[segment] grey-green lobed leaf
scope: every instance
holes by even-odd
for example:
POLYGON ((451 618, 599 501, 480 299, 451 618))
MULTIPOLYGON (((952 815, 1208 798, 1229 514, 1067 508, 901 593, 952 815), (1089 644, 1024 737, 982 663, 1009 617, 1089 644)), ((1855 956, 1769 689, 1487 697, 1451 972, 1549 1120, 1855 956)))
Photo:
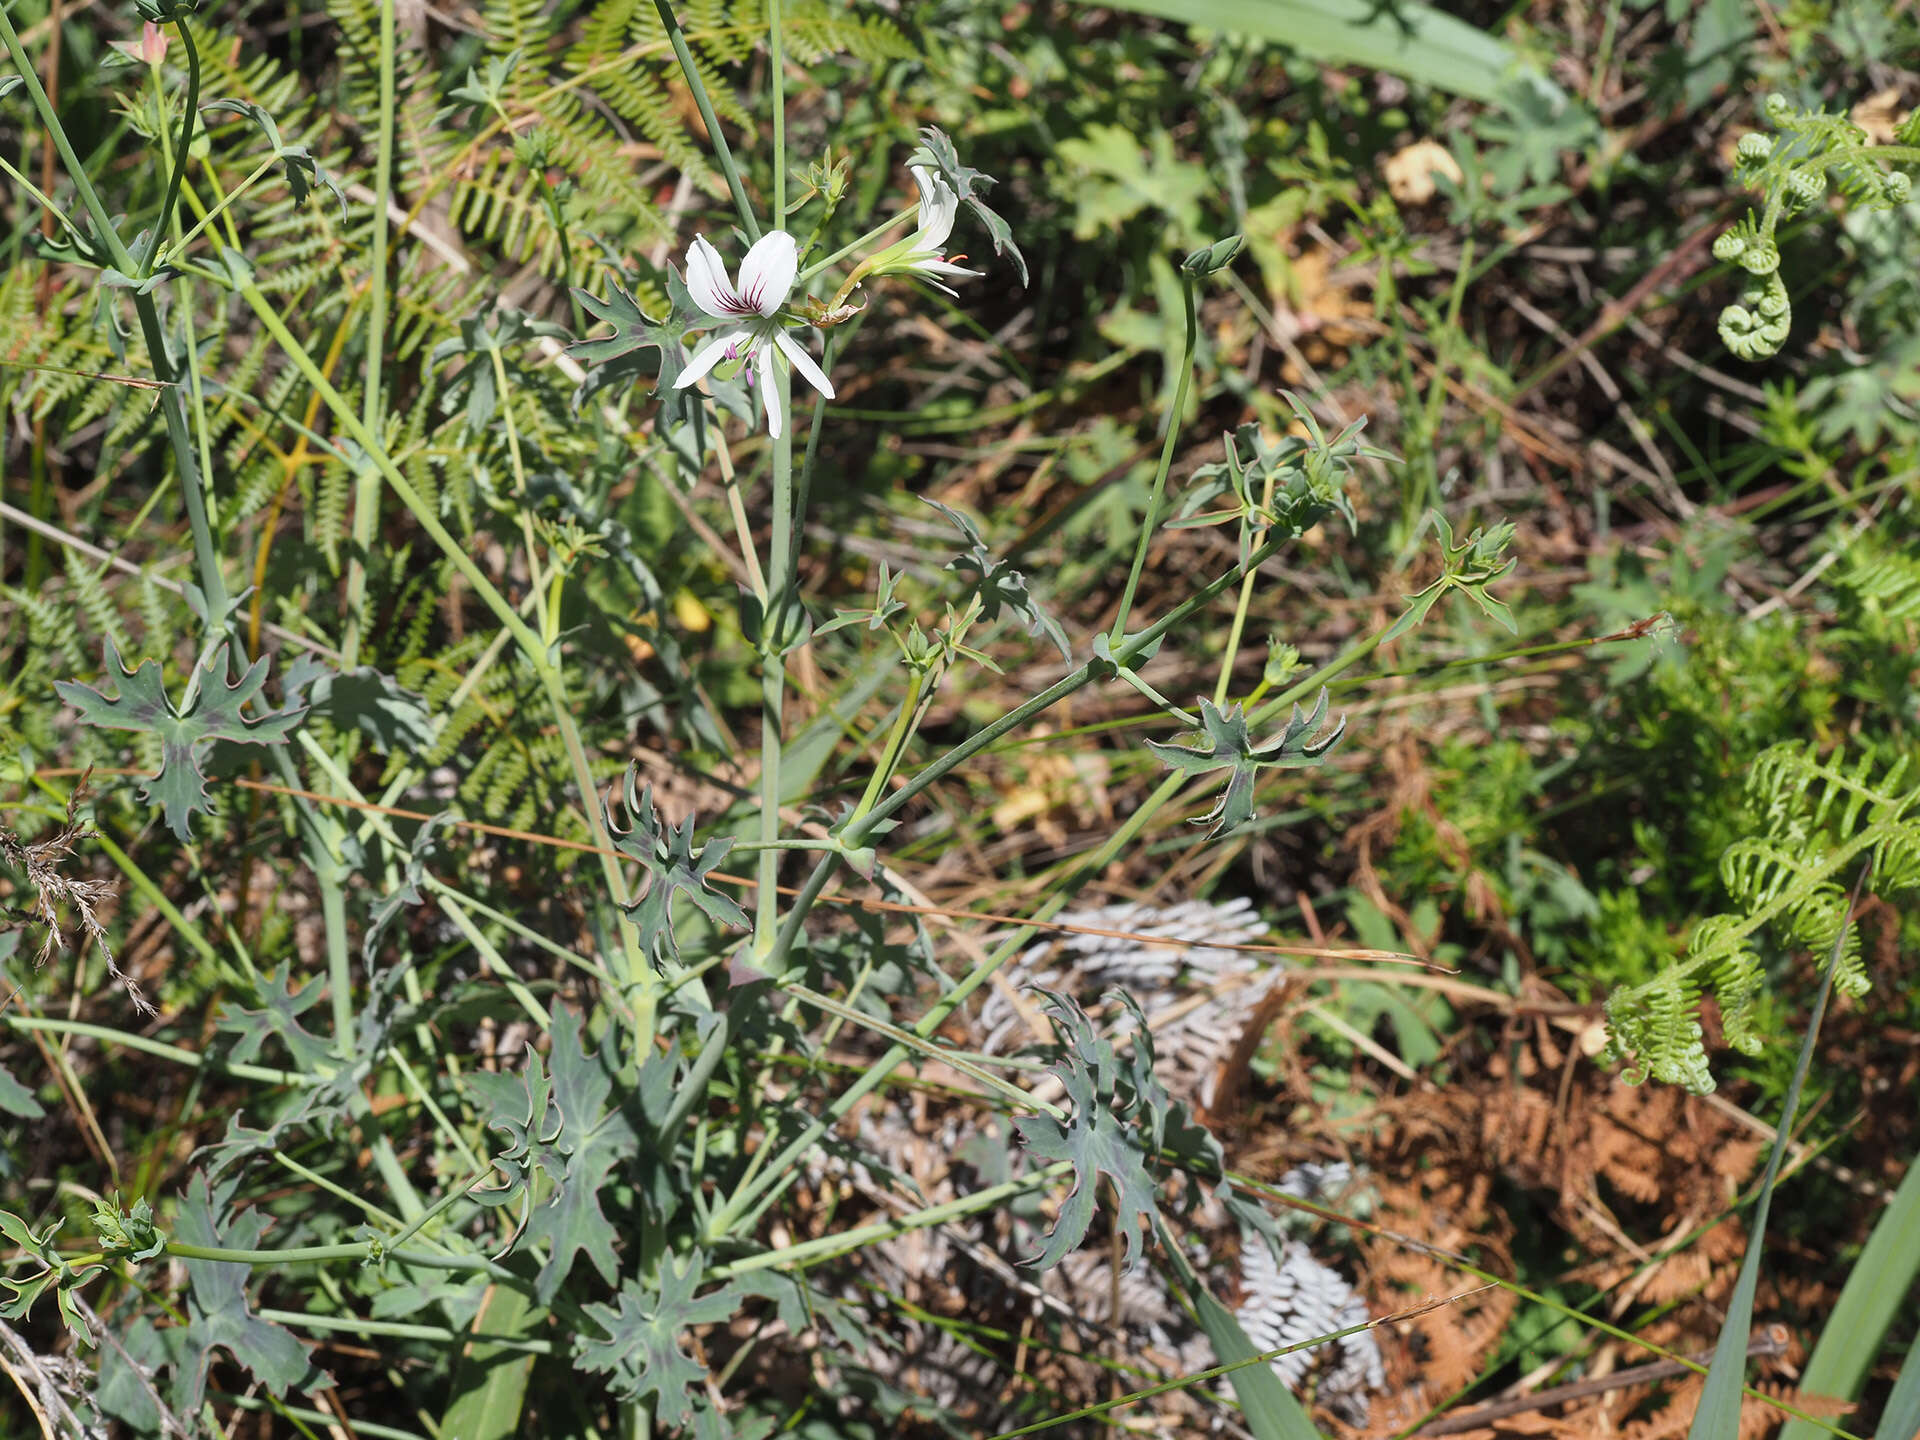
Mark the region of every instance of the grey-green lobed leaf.
POLYGON ((33 1091, 21 1083, 4 1065, 0 1065, 0 1110, 19 1118, 31 1120, 43 1118, 46 1112, 36 1099, 33 1091))
POLYGON ((981 617, 991 623, 1005 610, 1018 618, 1031 638, 1047 637, 1067 660, 1072 652, 1063 628, 1040 603, 1024 574, 991 552, 978 528, 962 513, 938 501, 922 497, 960 531, 969 548, 949 562, 947 570, 970 576, 981 603, 981 617))
POLYGON ((647 891, 627 908, 640 928, 642 944, 657 963, 678 959, 679 945, 674 933, 672 906, 675 894, 685 895, 710 921, 742 928, 749 923, 746 913, 730 896, 711 888, 707 877, 724 859, 735 841, 730 837, 711 838, 695 854, 692 845, 696 817, 689 813, 678 826, 668 827, 658 815, 649 787, 637 785, 637 767, 629 767, 622 793, 631 825, 623 828, 610 805, 605 808, 606 822, 617 849, 640 862, 650 875, 647 891))
POLYGON ((225 1007, 215 1025, 218 1031, 237 1037, 228 1058, 241 1063, 256 1061, 268 1039, 278 1037, 296 1069, 308 1071, 332 1053, 331 1042, 307 1030, 299 1018, 317 1003, 325 986, 317 977, 294 989, 292 968, 286 966, 263 978, 257 988, 262 1008, 253 1011, 231 1003, 225 1007))
POLYGON ((323 716, 339 728, 357 728, 385 753, 408 753, 430 747, 435 737, 434 719, 422 699, 402 687, 391 677, 368 665, 342 671, 332 670, 312 654, 303 654, 287 666, 282 679, 287 701, 306 704, 314 715, 323 716))
POLYGON ((615 1226, 601 1208, 601 1198, 613 1169, 632 1157, 639 1136, 621 1103, 608 1104, 614 1093, 614 1077, 605 1051, 589 1055, 582 1043, 580 1015, 564 1006, 554 1010, 548 1076, 543 1082, 536 1067, 520 1095, 511 1086, 492 1084, 477 1091, 493 1107, 491 1123, 516 1137, 515 1152, 525 1150, 528 1167, 535 1164, 553 1178, 552 1190, 533 1209, 519 1243, 547 1246, 548 1258, 536 1277, 536 1293, 542 1304, 550 1302, 583 1250, 607 1284, 616 1283, 619 1273, 615 1226))
POLYGON ((1073 1184, 1039 1253, 1030 1263, 1044 1271, 1082 1243, 1095 1212, 1098 1183, 1103 1177, 1112 1183, 1117 1209, 1115 1223, 1124 1238, 1127 1270, 1136 1268, 1142 1244, 1141 1228, 1159 1219, 1157 1182, 1149 1168, 1170 1125, 1184 1143, 1191 1143, 1193 1127, 1183 1114, 1175 1118, 1165 1090, 1152 1075, 1153 1054, 1150 1034, 1141 1022, 1133 1034, 1133 1058, 1123 1061, 1112 1042, 1098 1033, 1082 1007, 1070 997, 1043 990, 1048 1016, 1066 1054, 1052 1070, 1064 1087, 1072 1109, 1064 1120, 1045 1114, 1019 1118, 1014 1125, 1033 1157, 1044 1162, 1068 1161, 1075 1171, 1073 1184))
POLYGON ((116 696, 110 698, 91 686, 74 682, 55 681, 56 693, 78 710, 83 721, 98 727, 152 733, 162 742, 161 770, 141 787, 141 799, 162 806, 169 827, 182 842, 189 841, 192 815, 213 813, 202 762, 216 739, 251 745, 283 744, 305 716, 305 706, 293 706, 248 718, 242 711, 264 688, 268 666, 265 657, 255 661, 235 684, 228 685, 228 644, 222 643, 199 673, 194 699, 184 712, 175 709, 164 691, 160 662, 150 659, 127 671, 111 638, 105 642, 105 665, 118 675, 116 696))
POLYGON ((682 1349, 682 1336, 695 1325, 720 1323, 731 1317, 744 1297, 741 1290, 731 1286, 699 1296, 694 1295, 704 1270, 704 1257, 696 1253, 680 1257, 666 1256, 660 1264, 658 1288, 650 1290, 630 1279, 622 1286, 615 1305, 591 1304, 583 1308, 606 1331, 606 1340, 578 1337, 575 1354, 582 1369, 610 1375, 614 1392, 627 1400, 655 1397, 655 1416, 669 1424, 685 1423, 694 1409, 696 1390, 708 1372, 682 1349))
POLYGON ((580 288, 572 292, 588 315, 614 328, 611 336, 576 340, 567 348, 590 367, 571 400, 576 410, 601 391, 650 379, 646 351, 658 352, 652 371, 653 393, 660 403, 660 425, 669 428, 693 420, 702 410, 698 395, 675 388, 686 363, 686 338, 701 314, 678 270, 669 265, 666 282, 668 310, 658 321, 645 313, 634 295, 616 279, 609 280, 610 294, 603 300, 580 288))
MULTIPOLYGON (((187 1373, 182 1377, 186 1411, 198 1411, 215 1349, 225 1349, 277 1397, 295 1386, 308 1391, 331 1387, 332 1379, 310 1363, 305 1349, 289 1330, 254 1315, 245 1292, 251 1273, 249 1266, 235 1262, 184 1259, 191 1285, 187 1306, 190 1349, 187 1373)), ((196 1246, 238 1249, 255 1248, 269 1222, 259 1210, 247 1210, 219 1229, 215 1203, 204 1174, 195 1174, 174 1223, 176 1239, 196 1246)))
POLYGON ((201 106, 204 112, 229 112, 249 120, 260 129, 273 151, 275 158, 283 162, 289 189, 296 204, 304 204, 316 183, 325 185, 335 197, 343 218, 347 215, 345 197, 340 185, 305 145, 285 144, 275 120, 269 112, 255 102, 233 99, 221 99, 201 106))
POLYGON ((1329 701, 1324 688, 1312 713, 1303 713, 1297 704, 1285 729, 1263 745, 1253 742, 1246 717, 1238 704, 1222 711, 1209 700, 1201 700, 1202 741, 1193 747, 1148 740, 1148 745, 1168 768, 1190 777, 1222 769, 1230 771, 1228 783, 1212 810, 1192 822, 1209 825, 1208 838, 1229 834, 1250 823, 1254 816, 1253 797, 1258 771, 1268 768, 1293 768, 1319 763, 1344 735, 1345 716, 1322 735, 1329 701))

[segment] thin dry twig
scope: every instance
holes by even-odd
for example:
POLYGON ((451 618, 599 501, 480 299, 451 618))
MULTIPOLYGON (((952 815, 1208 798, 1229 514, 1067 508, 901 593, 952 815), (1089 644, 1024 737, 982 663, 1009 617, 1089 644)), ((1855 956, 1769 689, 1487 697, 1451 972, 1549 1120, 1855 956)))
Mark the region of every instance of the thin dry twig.
MULTIPOLYGON (((1529 1394, 1511 1396, 1449 1415, 1425 1425, 1415 1434, 1422 1437, 1455 1434, 1482 1428, 1493 1421, 1600 1394, 1695 1373, 1694 1367, 1710 1363, 1715 1355, 1710 1349, 1682 1359, 1662 1359, 1628 1367, 1604 1376, 1596 1376, 1529 1394)), ((1750 1339, 1747 1355, 1751 1358, 1784 1354, 1789 1346, 1785 1326, 1774 1325, 1750 1339)))

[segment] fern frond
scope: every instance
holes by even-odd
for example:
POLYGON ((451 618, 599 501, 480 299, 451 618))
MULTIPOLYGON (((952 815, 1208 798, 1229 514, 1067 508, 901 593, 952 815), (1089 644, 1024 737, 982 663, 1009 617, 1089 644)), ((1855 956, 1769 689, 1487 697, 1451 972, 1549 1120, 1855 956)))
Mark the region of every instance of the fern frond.
POLYGON ((887 16, 870 11, 858 12, 819 0, 801 0, 784 13, 783 40, 789 52, 804 63, 812 63, 833 54, 845 54, 864 63, 873 64, 912 58, 917 52, 887 16))
POLYGON ((1715 1087, 1703 1048, 1703 1033, 1696 1014, 1700 991, 1690 982, 1692 966, 1672 968, 1646 984, 1616 991, 1608 999, 1606 1009, 1612 1054, 1628 1058, 1627 1080, 1637 1083, 1650 1078, 1706 1094, 1715 1087))
POLYGON ((93 668, 81 643, 81 636, 72 622, 70 614, 43 594, 34 594, 20 587, 6 586, 0 593, 26 616, 28 638, 32 647, 43 648, 58 655, 69 675, 88 674, 93 668))
POLYGON ((1758 1044, 1753 1011, 1766 978, 1753 940, 1770 931, 1778 942, 1825 957, 1839 945, 1833 984, 1841 993, 1858 998, 1870 988, 1858 932, 1847 921, 1849 891, 1864 857, 1873 857, 1875 887, 1882 897, 1920 884, 1920 784, 1907 785, 1907 756, 1882 763, 1873 753, 1825 758, 1811 745, 1786 744, 1770 748, 1756 760, 1749 778, 1749 796, 1765 833, 1734 843, 1722 857, 1721 876, 1734 909, 1705 919, 1695 928, 1687 956, 1649 983, 1616 992, 1607 1005, 1614 1052, 1632 1056, 1638 1073, 1708 1091, 1713 1086, 1693 1009, 1702 985, 1711 985, 1722 1007, 1729 1043, 1751 1055, 1758 1044))
POLYGON ((124 655, 132 649, 118 608, 101 575, 96 573, 92 562, 82 558, 76 550, 63 549, 62 558, 75 609, 82 615, 96 640, 109 640, 124 655))

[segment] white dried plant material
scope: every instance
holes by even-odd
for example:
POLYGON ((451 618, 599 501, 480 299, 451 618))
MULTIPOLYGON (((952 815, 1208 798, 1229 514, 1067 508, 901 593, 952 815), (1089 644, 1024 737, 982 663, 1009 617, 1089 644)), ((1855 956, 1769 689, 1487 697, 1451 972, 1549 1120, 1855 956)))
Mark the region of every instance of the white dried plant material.
MULTIPOLYGON (((1004 972, 1015 988, 1039 986, 1072 995, 1091 1007, 1121 1040, 1134 1020, 1122 1006, 1099 1006, 1104 993, 1122 987, 1134 996, 1155 1036, 1156 1072, 1174 1096, 1203 1107, 1248 1015, 1287 970, 1268 956, 1230 948, 1258 943, 1269 930, 1248 899, 1217 903, 1194 901, 1162 908, 1130 904, 1067 913, 1064 923, 1115 934, 1063 933, 1031 947, 1004 972)), ((1002 1213, 964 1218, 880 1242, 861 1251, 867 1279, 890 1293, 928 1303, 940 1295, 965 1297, 970 1313, 989 1314, 1010 1304, 1079 1329, 1087 1341, 1113 1332, 1124 1350, 1176 1373, 1193 1373, 1215 1364, 1210 1346, 1153 1269, 1120 1275, 1117 1314, 1111 1252, 1104 1244, 1089 1244, 1040 1277, 1017 1268, 1034 1251, 1035 1237, 1028 1225, 1002 1213)), ((853 1127, 851 1151, 872 1160, 815 1150, 806 1163, 817 1183, 847 1185, 890 1208, 916 1208, 949 1200, 969 1186, 966 1150, 978 1136, 976 1113, 960 1109, 926 1130, 899 1109, 863 1109, 853 1127), (902 1177, 917 1191, 908 1206, 902 1177)), ((1282 1264, 1262 1242, 1250 1239, 1243 1251, 1265 1254, 1266 1271, 1246 1278, 1248 1332, 1266 1349, 1366 1322, 1366 1306, 1336 1273, 1314 1261, 1303 1242, 1293 1241, 1282 1264)), ((977 1354, 936 1328, 902 1320, 894 1348, 876 1347, 865 1359, 875 1372, 958 1411, 983 1404, 977 1354)), ((1367 1391, 1385 1384, 1379 1351, 1370 1332, 1291 1357, 1276 1368, 1291 1385, 1318 1367, 1320 1397, 1341 1414, 1365 1415, 1367 1391)), ((983 1049, 1005 1053, 1029 1041, 1024 1021, 1003 993, 995 991, 982 1009, 983 1049)), ((1323 1199, 1352 1183, 1349 1166, 1306 1163, 1288 1172, 1277 1188, 1304 1199, 1323 1199)))
POLYGON ((1345 1162, 1322 1163, 1309 1161, 1290 1169, 1273 1188, 1297 1199, 1317 1202, 1346 1190, 1354 1182, 1354 1173, 1351 1166, 1345 1162))
POLYGON ((1106 1247, 1089 1247, 1069 1254, 1041 1279, 1049 1294, 1057 1296, 1077 1315, 1098 1326, 1120 1331, 1129 1354, 1154 1351, 1175 1369, 1187 1373, 1212 1367, 1215 1361, 1204 1335, 1193 1326, 1172 1296, 1163 1277, 1151 1266, 1118 1275, 1119 1315, 1114 1313, 1115 1281, 1112 1252, 1106 1247))
POLYGON ((1006 1383, 995 1357, 965 1343, 948 1329, 916 1323, 911 1324, 911 1334, 889 1368, 889 1378, 943 1408, 964 1416, 977 1413, 982 1405, 995 1401, 1006 1383))
MULTIPOLYGON (((1212 1104, 1218 1072, 1237 1044, 1245 1017, 1284 971, 1265 956, 1227 947, 1257 943, 1269 930, 1248 898, 1223 902, 1189 901, 1165 908, 1125 904, 1063 914, 1062 923, 1113 934, 1066 933, 1032 946, 1005 971, 1012 988, 1038 987, 1070 994, 1096 1011, 1101 995, 1118 987, 1132 994, 1146 1015, 1155 1039, 1156 1073, 1172 1095, 1204 1110, 1212 1104), (1176 945, 1150 944, 1148 938, 1184 942, 1176 945)), ((1025 1024, 1006 994, 997 990, 986 1000, 981 1017, 984 1050, 996 1054, 1024 1043, 1025 1024)), ((1116 1038, 1125 1035, 1129 1019, 1106 1015, 1117 1023, 1116 1038)))
MULTIPOLYGON (((1236 1316, 1256 1350, 1265 1351, 1296 1345, 1367 1323, 1371 1317, 1365 1302, 1340 1274, 1317 1260, 1302 1240, 1286 1241, 1278 1256, 1265 1238, 1248 1236, 1242 1256, 1242 1286, 1245 1298, 1236 1316)), ((1270 1363, 1277 1376, 1294 1390, 1319 1366, 1324 1365, 1315 1398, 1354 1425, 1365 1423, 1371 1393, 1385 1387, 1385 1366, 1373 1331, 1363 1330, 1333 1341, 1280 1355, 1270 1363)))

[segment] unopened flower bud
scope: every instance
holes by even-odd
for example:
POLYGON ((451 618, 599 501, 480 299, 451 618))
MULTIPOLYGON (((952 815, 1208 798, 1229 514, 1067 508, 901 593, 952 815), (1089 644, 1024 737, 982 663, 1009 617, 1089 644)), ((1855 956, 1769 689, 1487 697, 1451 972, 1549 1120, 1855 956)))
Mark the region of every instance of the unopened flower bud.
POLYGON ((1236 234, 1195 250, 1188 254, 1182 262, 1181 269, 1187 274, 1194 277, 1203 277, 1227 268, 1243 246, 1243 236, 1236 234))

